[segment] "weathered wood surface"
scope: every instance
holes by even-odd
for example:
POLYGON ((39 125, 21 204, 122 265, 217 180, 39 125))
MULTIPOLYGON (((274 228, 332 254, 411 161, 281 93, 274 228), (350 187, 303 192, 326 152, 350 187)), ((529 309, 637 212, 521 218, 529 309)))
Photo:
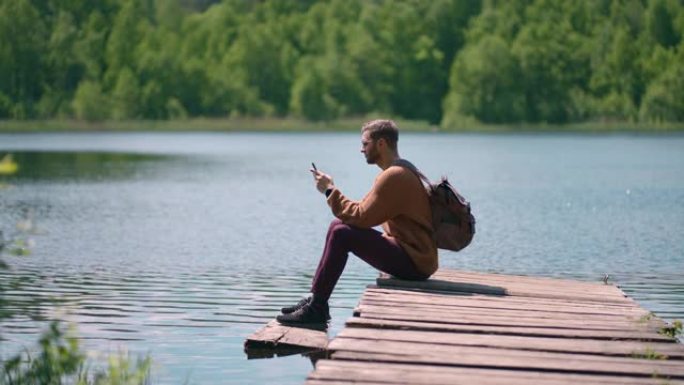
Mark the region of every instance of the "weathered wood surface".
MULTIPOLYGON (((494 316, 507 317, 518 317, 522 318, 529 317, 546 320, 565 320, 572 321, 576 320, 591 321, 602 323, 606 321, 625 322, 630 325, 635 322, 645 326, 646 327, 651 326, 659 328, 665 325, 662 321, 647 317, 647 315, 631 314, 610 314, 582 313, 554 311, 550 311, 543 309, 516 309, 500 308, 494 316)), ((386 301, 364 298, 359 305, 355 308, 355 312, 365 312, 382 311, 393 308, 396 313, 421 311, 433 314, 438 314, 446 312, 450 314, 458 314, 464 316, 478 316, 492 308, 475 308, 466 306, 422 304, 415 303, 386 301)))
POLYGON ((427 342, 416 343, 352 338, 335 338, 329 345, 329 350, 340 352, 338 358, 350 353, 358 353, 353 356, 359 358, 375 356, 374 361, 385 361, 478 367, 548 370, 567 372, 579 372, 599 374, 617 374, 636 375, 649 377, 656 373, 669 377, 684 379, 684 362, 677 360, 657 360, 580 354, 530 351, 519 348, 502 349, 494 348, 435 344, 427 342))
POLYGON ((444 274, 435 274, 431 279, 424 281, 409 281, 383 276, 377 280, 379 286, 403 288, 413 288, 434 291, 473 293, 504 296, 516 296, 544 298, 579 300, 592 303, 635 304, 633 300, 627 297, 618 288, 611 285, 599 285, 589 286, 585 284, 576 288, 564 286, 556 288, 547 281, 536 284, 531 283, 527 280, 523 282, 496 280, 491 282, 483 279, 465 279, 457 276, 451 277, 444 274))
POLYGON ((461 367, 456 366, 450 367, 426 365, 340 360, 321 360, 317 362, 315 371, 310 374, 306 385, 315 385, 335 383, 340 384, 371 384, 378 383, 389 384, 456 385, 528 385, 533 384, 556 385, 630 385, 634 384, 661 385, 667 384, 674 385, 682 385, 684 381, 676 380, 665 381, 661 378, 652 378, 620 376, 584 375, 577 374, 534 371, 519 371, 461 367))
POLYGON ((649 324, 627 319, 618 321, 604 321, 584 320, 535 318, 531 316, 525 317, 506 312, 498 313, 491 312, 485 315, 479 316, 456 311, 452 313, 439 311, 422 311, 418 309, 413 311, 404 311, 400 309, 389 307, 376 307, 368 306, 360 308, 366 311, 360 314, 365 317, 374 318, 414 321, 419 322, 436 322, 479 325, 524 326, 556 328, 563 329, 568 328, 602 330, 619 330, 650 331, 657 333, 657 328, 649 324))
POLYGON ((568 301, 553 299, 510 297, 512 296, 498 297, 468 293, 461 295, 454 293, 449 296, 418 291, 409 291, 380 288, 368 288, 362 298, 370 300, 374 299, 389 302, 413 304, 434 304, 453 308, 454 306, 463 307, 513 309, 554 311, 578 313, 632 315, 642 316, 648 314, 646 310, 635 304, 631 305, 621 305, 586 303, 575 301, 568 301))
MULTIPOLYGON (((352 339, 362 339, 380 341, 391 341, 429 343, 437 345, 487 347, 505 349, 516 349, 538 351, 580 353, 632 357, 656 352, 665 355, 670 358, 684 359, 684 345, 680 344, 659 342, 649 343, 644 343, 640 341, 615 341, 562 339, 546 337, 516 336, 478 334, 464 333, 449 333, 411 330, 391 330, 360 328, 346 328, 340 332, 335 340, 347 338, 352 339)), ((333 344, 329 349, 335 349, 333 344)))
POLYGON ((424 322, 413 322, 409 321, 354 317, 347 320, 346 325, 350 327, 358 327, 382 329, 417 330, 456 333, 468 333, 502 335, 513 335, 582 339, 611 340, 629 340, 649 342, 672 342, 671 338, 657 333, 649 332, 614 330, 568 329, 533 327, 500 326, 480 325, 471 325, 424 322))
POLYGON ((642 308, 615 286, 588 282, 441 270, 426 282, 403 281, 387 277, 378 278, 377 287, 369 287, 343 330, 327 345, 332 359, 319 360, 306 385, 357 384, 578 384, 684 384, 684 346, 658 332, 666 324, 642 308))
POLYGON ((302 327, 292 327, 281 325, 277 321, 273 320, 264 327, 248 337, 245 342, 245 349, 258 348, 283 348, 287 349, 295 347, 299 348, 316 349, 321 350, 326 348, 329 340, 326 331, 317 329, 302 327))

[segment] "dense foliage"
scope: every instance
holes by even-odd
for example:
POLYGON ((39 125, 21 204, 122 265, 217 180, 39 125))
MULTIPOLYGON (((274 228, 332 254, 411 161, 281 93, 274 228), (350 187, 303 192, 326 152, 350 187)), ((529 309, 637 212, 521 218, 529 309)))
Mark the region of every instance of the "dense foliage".
POLYGON ((0 118, 161 119, 189 117, 296 116, 316 120, 380 113, 452 126, 474 121, 486 123, 612 121, 651 122, 684 121, 684 8, 683 0, 321 0, 98 0, 0 0, 0 118))

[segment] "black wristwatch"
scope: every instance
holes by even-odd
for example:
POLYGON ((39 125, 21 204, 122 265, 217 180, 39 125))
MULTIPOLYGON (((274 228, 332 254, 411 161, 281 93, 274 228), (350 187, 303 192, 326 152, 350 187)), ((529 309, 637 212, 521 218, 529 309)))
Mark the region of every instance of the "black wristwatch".
POLYGON ((325 194, 326 198, 329 197, 330 193, 331 194, 333 190, 333 188, 329 188, 325 190, 325 194))

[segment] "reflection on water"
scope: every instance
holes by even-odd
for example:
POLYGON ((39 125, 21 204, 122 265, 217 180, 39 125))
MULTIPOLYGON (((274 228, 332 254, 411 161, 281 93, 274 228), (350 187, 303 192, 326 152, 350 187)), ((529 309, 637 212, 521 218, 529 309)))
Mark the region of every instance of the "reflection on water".
POLYGON ((64 179, 78 179, 107 180, 133 177, 144 169, 145 162, 162 161, 170 161, 173 157, 160 155, 112 152, 68 152, 50 151, 46 152, 26 151, 12 152, 15 162, 21 166, 15 174, 7 180, 19 182, 26 179, 45 181, 64 179))
MULTIPOLYGON (((157 364, 153 376, 157 383, 175 383, 189 379, 189 383, 301 383, 311 368, 311 360, 297 354, 272 360, 246 360, 242 345, 245 337, 273 318, 281 307, 295 303, 307 292, 331 216, 323 198, 313 189, 308 168, 312 161, 335 177, 336 182, 350 197, 361 198, 378 172, 358 157, 357 134, 303 134, 281 135, 251 134, 44 134, 36 135, 0 135, 0 155, 11 152, 21 168, 18 175, 0 180, 14 187, 0 190, 0 228, 7 234, 30 212, 35 226, 33 255, 6 258, 13 269, 0 271, 0 282, 4 288, 0 326, 0 357, 32 345, 48 320, 59 318, 75 322, 86 349, 107 354, 123 348, 142 355, 150 353, 157 364)), ((434 176, 444 173, 444 167, 457 168, 449 177, 472 202, 480 226, 473 244, 461 253, 442 252, 441 266, 460 269, 571 278, 598 281, 606 274, 645 307, 666 319, 684 318, 684 161, 684 138, 621 137, 432 135, 403 135, 402 154, 434 176)), ((330 335, 335 335, 349 317, 366 285, 373 283, 376 272, 352 257, 332 299, 330 335)))

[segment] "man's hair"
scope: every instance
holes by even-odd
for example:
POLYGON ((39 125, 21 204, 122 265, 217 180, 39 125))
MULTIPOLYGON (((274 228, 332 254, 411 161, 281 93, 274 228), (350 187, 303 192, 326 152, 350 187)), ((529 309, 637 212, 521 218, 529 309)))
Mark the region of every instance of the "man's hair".
POLYGON ((398 128, 395 122, 391 120, 377 119, 365 123, 362 127, 361 131, 364 132, 368 131, 371 138, 375 141, 381 138, 385 139, 388 145, 391 149, 396 151, 399 133, 398 128))

